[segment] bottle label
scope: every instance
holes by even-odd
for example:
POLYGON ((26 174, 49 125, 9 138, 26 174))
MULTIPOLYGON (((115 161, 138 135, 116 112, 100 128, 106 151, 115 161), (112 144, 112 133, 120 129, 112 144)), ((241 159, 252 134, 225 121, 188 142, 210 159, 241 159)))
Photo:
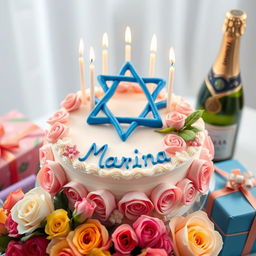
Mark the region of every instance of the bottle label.
POLYGON ((213 96, 218 95, 218 97, 220 97, 228 95, 240 89, 241 87, 241 78, 239 73, 237 76, 226 79, 225 77, 214 74, 213 70, 211 69, 206 79, 205 80, 207 86, 212 95, 213 96))
POLYGON ((215 150, 215 154, 214 159, 217 160, 223 160, 231 157, 236 135, 237 125, 237 124, 232 125, 228 126, 219 126, 211 125, 206 123, 206 128, 213 142, 215 150))

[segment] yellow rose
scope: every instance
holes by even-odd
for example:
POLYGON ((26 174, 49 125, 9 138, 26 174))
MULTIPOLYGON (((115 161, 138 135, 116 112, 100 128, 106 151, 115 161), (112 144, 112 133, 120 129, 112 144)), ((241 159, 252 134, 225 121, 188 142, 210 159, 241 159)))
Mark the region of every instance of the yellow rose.
POLYGON ((52 239, 52 238, 61 236, 65 236, 69 233, 70 229, 70 219, 69 219, 67 211, 66 211, 62 209, 57 209, 59 210, 56 210, 49 215, 48 215, 46 219, 47 223, 45 227, 45 231, 49 236, 48 235, 47 239, 52 239))
POLYGON ((79 226, 73 231, 70 232, 67 237, 67 240, 72 249, 73 247, 77 250, 82 254, 88 254, 91 250, 95 248, 99 248, 103 250, 108 250, 111 244, 111 240, 109 239, 109 235, 107 229, 97 220, 92 219, 88 219, 85 223, 79 226))
POLYGON ((95 248, 91 250, 88 254, 88 256, 111 256, 110 252, 108 251, 102 251, 101 249, 95 248))
POLYGON ((223 243, 221 236, 218 232, 214 230, 214 225, 209 219, 206 213, 201 211, 197 211, 185 217, 176 216, 171 219, 169 224, 171 232, 171 237, 173 241, 174 252, 176 256, 180 256, 184 255, 189 256, 195 256, 199 255, 204 256, 206 255, 217 256, 222 248, 223 243))
POLYGON ((5 228, 5 223, 7 219, 7 216, 4 210, 2 209, 4 208, 0 208, 0 234, 7 233, 6 226, 5 228))

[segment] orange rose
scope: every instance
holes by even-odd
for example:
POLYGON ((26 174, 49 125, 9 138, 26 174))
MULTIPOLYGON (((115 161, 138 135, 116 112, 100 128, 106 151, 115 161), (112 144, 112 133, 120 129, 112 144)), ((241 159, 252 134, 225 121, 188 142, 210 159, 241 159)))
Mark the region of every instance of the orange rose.
POLYGON ((221 236, 218 232, 214 230, 214 225, 208 218, 206 213, 201 211, 197 211, 185 217, 176 216, 171 219, 169 224, 171 232, 171 237, 173 241, 174 252, 176 256, 180 256, 184 255, 189 256, 195 256, 199 255, 204 256, 206 255, 217 256, 222 248, 223 243, 221 236))
POLYGON ((6 229, 5 225, 7 218, 7 216, 4 210, 2 209, 4 208, 0 208, 0 234, 2 234, 7 233, 7 229, 6 229))
POLYGON ((67 237, 67 240, 71 248, 73 248, 79 251, 82 255, 87 254, 94 248, 101 248, 99 249, 106 250, 110 248, 111 242, 107 229, 97 220, 93 219, 89 219, 82 225, 78 226, 75 230, 70 232, 67 237))
POLYGON ((48 245, 46 252, 51 256, 57 256, 61 255, 68 256, 82 256, 78 251, 71 248, 68 243, 66 239, 67 238, 55 238, 51 240, 51 241, 48 245))
POLYGON ((8 211, 9 212, 10 212, 13 206, 20 200, 24 197, 24 193, 23 193, 22 189, 18 189, 17 191, 13 192, 10 193, 5 201, 3 205, 3 209, 8 211))

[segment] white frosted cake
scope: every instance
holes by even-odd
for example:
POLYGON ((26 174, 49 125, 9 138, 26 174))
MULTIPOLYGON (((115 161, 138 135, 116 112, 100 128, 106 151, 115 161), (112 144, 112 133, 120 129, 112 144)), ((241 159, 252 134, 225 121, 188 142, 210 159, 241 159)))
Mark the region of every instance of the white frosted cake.
POLYGON ((95 217, 110 223, 119 223, 134 220, 142 214, 160 217, 166 219, 191 206, 200 195, 207 192, 213 168, 212 160, 213 154, 213 146, 205 128, 204 122, 200 117, 200 112, 194 112, 193 108, 181 97, 173 95, 169 110, 167 110, 165 102, 166 96, 163 91, 153 98, 154 86, 150 93, 155 109, 148 102, 148 97, 134 78, 127 82, 123 82, 112 90, 112 96, 106 97, 111 87, 96 90, 96 100, 94 108, 91 107, 90 97, 86 98, 85 104, 81 104, 81 92, 69 94, 61 104, 61 109, 48 119, 50 126, 45 140, 45 144, 40 150, 41 169, 38 175, 38 179, 41 186, 53 195, 62 190, 67 196, 72 209, 74 203, 84 197, 96 203, 95 217), (132 131, 128 133, 129 127, 133 127, 132 131), (97 105, 103 106, 97 110, 97 105), (143 109, 148 111, 141 114, 143 109), (155 114, 153 110, 158 110, 155 114))

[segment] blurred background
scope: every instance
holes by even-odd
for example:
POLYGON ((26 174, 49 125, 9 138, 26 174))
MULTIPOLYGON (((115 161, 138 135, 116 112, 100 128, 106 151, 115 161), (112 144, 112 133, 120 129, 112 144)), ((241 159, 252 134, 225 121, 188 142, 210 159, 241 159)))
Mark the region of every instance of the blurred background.
MULTIPOLYGON (((1 88, 0 99, 0 115, 12 109, 19 109, 31 118, 37 118, 51 112, 58 107, 59 102, 69 93, 79 89, 78 49, 79 38, 83 37, 85 44, 85 57, 89 64, 89 47, 94 46, 96 58, 96 75, 101 73, 101 50, 102 34, 107 31, 109 38, 109 73, 115 74, 120 68, 124 60, 124 32, 127 25, 131 26, 132 34, 132 62, 142 75, 147 76, 148 72, 150 43, 153 33, 157 35, 158 43, 156 66, 156 76, 167 78, 169 65, 168 54, 170 46, 174 46, 176 56, 175 93, 192 97, 196 95, 200 85, 214 60, 220 45, 222 34, 221 30, 226 12, 230 9, 238 8, 244 10, 248 15, 247 30, 242 39, 241 50, 241 69, 246 99, 246 105, 256 108, 255 70, 256 64, 256 0, 192 0, 125 0, 36 0, 0 0, 0 84, 1 88)), ((86 71, 88 79, 88 64, 86 71)))

